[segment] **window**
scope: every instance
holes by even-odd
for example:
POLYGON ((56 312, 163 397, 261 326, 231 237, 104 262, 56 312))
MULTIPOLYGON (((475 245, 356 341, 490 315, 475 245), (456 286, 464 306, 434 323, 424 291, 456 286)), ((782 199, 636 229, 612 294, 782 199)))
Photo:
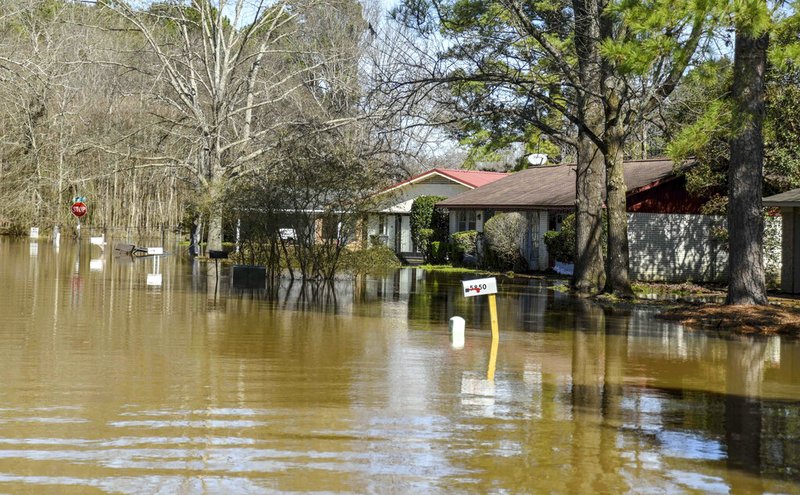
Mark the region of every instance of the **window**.
POLYGON ((476 229, 476 212, 473 210, 457 210, 457 231, 460 232, 476 229))
POLYGON ((378 235, 386 235, 386 226, 387 228, 386 221, 386 216, 384 215, 379 215, 378 235))
POLYGON ((561 225, 563 221, 568 215, 568 213, 550 213, 549 217, 549 221, 548 230, 553 231, 561 231, 561 225))

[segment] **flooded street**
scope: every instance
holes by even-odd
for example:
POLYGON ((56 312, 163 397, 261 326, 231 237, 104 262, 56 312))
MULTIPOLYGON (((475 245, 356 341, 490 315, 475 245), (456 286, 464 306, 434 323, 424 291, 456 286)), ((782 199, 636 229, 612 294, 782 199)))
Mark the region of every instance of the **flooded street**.
POLYGON ((651 310, 609 310, 547 289, 547 281, 500 281, 498 300, 500 335, 494 382, 488 381, 491 342, 486 298, 462 298, 460 280, 469 277, 405 269, 386 277, 337 283, 335 293, 287 281, 274 291, 233 289, 229 267, 198 264, 181 255, 131 260, 89 245, 64 240, 58 250, 51 242, 0 238, 0 356, 0 493, 61 494, 112 493, 132 494, 393 493, 800 493, 800 342, 786 337, 726 337, 654 319, 651 310), (456 350, 450 344, 447 318, 457 315, 467 319, 466 346, 456 350))

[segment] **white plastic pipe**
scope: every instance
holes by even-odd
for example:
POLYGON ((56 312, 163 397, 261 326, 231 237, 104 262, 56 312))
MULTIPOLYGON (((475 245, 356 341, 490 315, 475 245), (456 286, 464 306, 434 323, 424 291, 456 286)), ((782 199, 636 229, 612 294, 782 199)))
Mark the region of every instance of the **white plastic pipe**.
POLYGON ((465 320, 461 317, 455 316, 450 318, 449 323, 449 327, 451 335, 451 341, 453 349, 463 349, 465 342, 465 320))

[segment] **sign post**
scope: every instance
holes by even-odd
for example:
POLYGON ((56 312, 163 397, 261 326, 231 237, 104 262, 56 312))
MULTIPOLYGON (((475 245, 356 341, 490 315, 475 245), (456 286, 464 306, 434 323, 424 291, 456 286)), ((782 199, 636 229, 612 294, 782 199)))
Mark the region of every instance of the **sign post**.
POLYGON ((493 383, 495 374, 499 337, 499 330, 496 301, 497 285, 496 278, 493 277, 489 278, 462 281, 463 289, 465 297, 471 297, 483 295, 488 295, 492 337, 492 341, 489 362, 487 370, 487 381, 493 383))
POLYGON ((71 211, 73 215, 77 217, 78 221, 77 226, 77 236, 80 240, 80 227, 81 229, 80 218, 87 214, 88 209, 85 203, 85 197, 73 197, 73 203, 71 206, 71 211))
POLYGON ((490 278, 478 279, 462 281, 463 288, 465 297, 471 297, 483 295, 488 295, 492 335, 493 339, 499 337, 498 321, 497 314, 496 299, 497 287, 496 278, 492 277, 490 278))

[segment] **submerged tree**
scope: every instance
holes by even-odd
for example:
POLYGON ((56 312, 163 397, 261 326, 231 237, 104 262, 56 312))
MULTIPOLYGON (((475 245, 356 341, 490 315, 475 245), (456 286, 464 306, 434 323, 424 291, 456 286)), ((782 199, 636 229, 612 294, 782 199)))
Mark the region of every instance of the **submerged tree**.
POLYGON ((278 275, 286 267, 293 279, 296 273, 303 279, 332 280, 337 273, 343 252, 349 246, 360 246, 363 242, 361 221, 369 205, 371 192, 385 181, 384 170, 380 161, 375 161, 372 148, 363 146, 364 140, 353 131, 353 126, 342 129, 323 131, 317 129, 297 130, 297 137, 279 142, 274 151, 287 166, 274 168, 267 174, 254 174, 239 182, 233 194, 228 194, 226 202, 231 222, 240 222, 242 226, 243 258, 249 262, 268 265, 271 273, 278 275))

